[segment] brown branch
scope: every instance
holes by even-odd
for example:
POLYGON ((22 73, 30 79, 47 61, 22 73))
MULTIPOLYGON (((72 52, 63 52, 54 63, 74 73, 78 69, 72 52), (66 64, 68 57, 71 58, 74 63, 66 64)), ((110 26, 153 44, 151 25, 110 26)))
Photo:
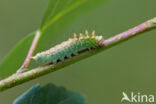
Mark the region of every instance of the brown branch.
POLYGON ((115 36, 110 38, 106 40, 102 43, 104 46, 108 46, 113 44, 117 44, 115 43, 119 42, 123 40, 126 40, 139 34, 140 33, 144 32, 155 27, 156 27, 156 17, 152 19, 145 22, 141 24, 126 31, 116 35, 115 36))

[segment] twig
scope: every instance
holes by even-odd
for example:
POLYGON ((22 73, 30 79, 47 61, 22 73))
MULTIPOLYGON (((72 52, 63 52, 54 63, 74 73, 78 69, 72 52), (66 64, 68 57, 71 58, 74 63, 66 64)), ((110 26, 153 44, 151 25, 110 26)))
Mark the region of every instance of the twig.
POLYGON ((114 45, 115 44, 121 43, 124 39, 125 40, 129 39, 135 36, 137 36, 137 34, 153 29, 155 26, 156 28, 156 17, 139 25, 122 33, 116 35, 110 38, 103 41, 102 44, 104 47, 97 49, 93 52, 86 52, 77 56, 74 57, 61 63, 54 65, 49 65, 41 67, 36 68, 31 70, 27 72, 21 73, 19 74, 17 73, 1 81, 0 82, 0 91, 2 91, 12 87, 16 86, 25 82, 41 76, 62 68, 69 65, 74 63, 80 60, 88 57, 94 55, 94 54, 99 52, 104 49, 106 49, 114 45))
POLYGON ((156 17, 152 19, 145 22, 141 24, 126 31, 122 33, 115 35, 115 36, 108 39, 103 42, 104 47, 105 46, 107 46, 111 45, 112 47, 112 45, 122 41, 122 40, 126 40, 139 34, 140 33, 144 32, 155 27, 156 27, 156 17))
POLYGON ((29 50, 26 58, 23 64, 20 68, 20 69, 17 70, 17 73, 23 72, 25 68, 27 68, 30 63, 31 58, 37 45, 39 39, 41 34, 40 35, 40 31, 37 31, 35 35, 34 39, 29 50))

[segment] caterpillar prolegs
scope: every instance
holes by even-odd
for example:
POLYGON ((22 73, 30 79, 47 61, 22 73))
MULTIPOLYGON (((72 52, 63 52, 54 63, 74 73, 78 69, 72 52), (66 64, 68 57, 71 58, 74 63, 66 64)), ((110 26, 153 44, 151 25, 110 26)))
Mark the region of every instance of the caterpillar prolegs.
POLYGON ((89 34, 87 30, 86 30, 84 36, 81 32, 79 36, 78 37, 76 33, 72 34, 75 36, 73 38, 69 38, 68 40, 61 43, 46 51, 36 54, 37 55, 33 57, 31 57, 35 60, 40 63, 44 63, 47 64, 51 63, 56 64, 57 62, 64 61, 64 60, 75 56, 80 54, 82 51, 86 50, 91 51, 93 49, 101 47, 101 42, 105 39, 101 36, 95 36, 95 31, 93 30, 91 35, 89 34))

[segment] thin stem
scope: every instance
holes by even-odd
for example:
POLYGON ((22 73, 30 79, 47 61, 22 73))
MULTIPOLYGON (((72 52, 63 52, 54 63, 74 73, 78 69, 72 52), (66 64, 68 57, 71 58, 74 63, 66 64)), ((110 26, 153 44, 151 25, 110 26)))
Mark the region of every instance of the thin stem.
POLYGON ((108 46, 113 44, 117 44, 115 43, 119 42, 123 40, 126 40, 137 35, 138 35, 138 33, 144 32, 148 30, 154 28, 152 27, 156 27, 156 17, 152 19, 145 22, 141 24, 126 31, 116 35, 115 36, 110 38, 106 40, 102 43, 104 46, 108 46))
MULTIPOLYGON (((102 50, 103 50, 107 49, 115 44, 121 43, 124 39, 125 40, 129 39, 135 36, 137 36, 137 34, 153 29, 155 26, 156 28, 156 17, 139 25, 122 33, 116 35, 110 38, 105 40, 101 43, 104 47, 96 49, 96 50, 83 53, 79 55, 65 61, 57 64, 55 65, 48 65, 36 68, 31 70, 27 72, 21 73, 17 73, 1 81, 0 82, 0 91, 2 91, 12 87, 16 86, 25 82, 41 76, 57 70, 74 63, 78 61, 88 57, 94 55, 102 50)), ((29 56, 28 56, 29 58, 32 54, 29 56)))
POLYGON ((34 38, 29 50, 25 60, 22 66, 21 66, 19 70, 17 70, 17 73, 23 72, 25 68, 27 68, 30 63, 31 59, 32 56, 34 52, 37 45, 38 41, 40 37, 40 31, 37 31, 34 38))

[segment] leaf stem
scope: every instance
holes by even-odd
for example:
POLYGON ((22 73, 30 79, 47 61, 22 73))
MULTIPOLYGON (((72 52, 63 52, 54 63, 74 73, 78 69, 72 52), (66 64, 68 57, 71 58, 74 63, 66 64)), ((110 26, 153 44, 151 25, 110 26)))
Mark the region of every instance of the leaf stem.
MULTIPOLYGON (((154 29, 152 28, 156 27, 156 17, 143 23, 122 33, 116 35, 107 39, 102 42, 103 47, 90 52, 86 52, 72 58, 63 62, 59 63, 55 65, 48 65, 40 67, 35 68, 27 72, 21 73, 16 73, 9 77, 1 81, 0 82, 0 91, 2 91, 12 87, 16 86, 25 82, 41 76, 57 70, 74 63, 78 61, 93 55, 95 55, 95 53, 98 53, 102 51, 100 50, 104 50, 110 47, 115 45, 116 44, 121 43, 123 41, 131 38, 138 35, 138 34, 146 31, 149 30, 154 29)), ((33 50, 35 46, 40 35, 36 35, 36 40, 34 40, 32 47, 31 49, 30 47, 30 52, 28 56, 27 56, 29 60, 31 55, 32 57, 33 50)), ((24 67, 28 65, 29 63, 30 62, 26 62, 26 65, 25 63, 24 67)))
POLYGON ((25 60, 23 64, 20 68, 20 69, 17 70, 17 73, 19 73, 23 72, 25 68, 27 68, 30 63, 31 59, 32 56, 34 52, 38 42, 41 34, 40 31, 37 31, 34 38, 29 50, 25 60))

